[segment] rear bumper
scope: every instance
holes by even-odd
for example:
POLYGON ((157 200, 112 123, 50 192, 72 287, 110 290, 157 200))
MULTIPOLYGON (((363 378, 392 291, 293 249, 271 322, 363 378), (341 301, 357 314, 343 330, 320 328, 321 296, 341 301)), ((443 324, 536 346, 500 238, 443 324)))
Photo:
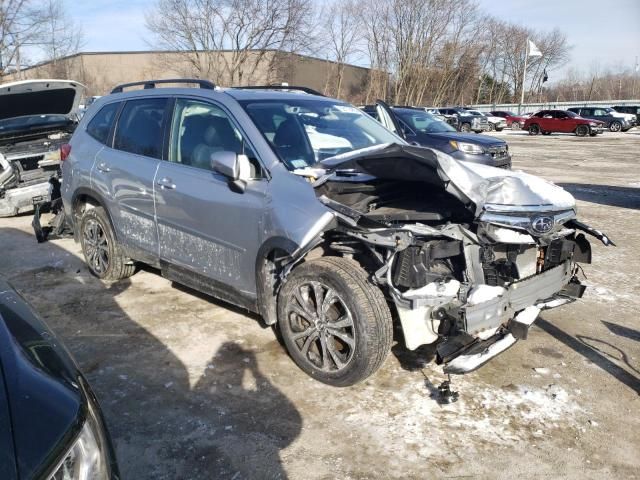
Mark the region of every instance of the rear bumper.
POLYGON ((33 211, 35 203, 45 202, 50 201, 50 185, 48 181, 24 187, 13 188, 5 191, 3 196, 0 200, 0 217, 7 217, 17 215, 21 213, 33 211))

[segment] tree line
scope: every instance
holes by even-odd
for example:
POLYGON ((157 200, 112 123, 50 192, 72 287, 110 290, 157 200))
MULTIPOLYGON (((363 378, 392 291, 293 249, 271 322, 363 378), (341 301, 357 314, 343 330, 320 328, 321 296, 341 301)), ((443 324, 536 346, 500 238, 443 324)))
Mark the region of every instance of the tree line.
MULTIPOLYGON (((370 102, 380 97, 394 104, 423 105, 517 103, 524 87, 526 102, 609 99, 636 96, 635 73, 604 71, 584 78, 571 70, 562 78, 546 84, 544 79, 569 62, 571 50, 566 37, 559 29, 539 30, 503 21, 483 11, 475 0, 335 0, 322 4, 314 0, 155 0, 146 17, 146 40, 154 49, 181 52, 181 74, 212 80, 221 85, 240 85, 275 76, 282 58, 271 53, 278 51, 310 55, 327 60, 323 93, 355 102, 370 102), (369 67, 366 81, 356 89, 346 87, 345 71, 348 64, 369 67), (527 77, 522 83, 528 38, 541 50, 542 56, 528 58, 527 77), (213 56, 210 51, 225 51, 213 56)), ((28 52, 37 52, 39 57, 51 62, 52 76, 64 76, 62 66, 56 72, 56 59, 78 52, 83 44, 83 33, 65 9, 64 0, 0 0, 0 75, 29 64, 28 52)))

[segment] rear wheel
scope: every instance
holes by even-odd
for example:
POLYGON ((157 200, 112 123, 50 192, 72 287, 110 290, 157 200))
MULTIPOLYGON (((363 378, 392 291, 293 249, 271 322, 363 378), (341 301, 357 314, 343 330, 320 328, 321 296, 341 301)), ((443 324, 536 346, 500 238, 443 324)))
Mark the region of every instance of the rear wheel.
POLYGON ((531 124, 528 129, 529 134, 532 135, 537 135, 542 132, 538 124, 531 124))
POLYGON ((135 267, 129 259, 125 257, 120 246, 117 242, 105 210, 101 207, 96 207, 85 211, 80 222, 80 239, 83 253, 88 267, 92 274, 104 280, 117 280, 129 277, 135 272, 135 267))
POLYGON ((589 127, 586 125, 578 125, 575 131, 576 135, 582 137, 583 137, 589 134, 589 127))
POLYGON ((622 130, 622 125, 621 123, 617 121, 613 121, 609 126, 610 131, 613 132, 618 132, 622 130))
POLYGON ((350 386, 370 376, 382 365, 390 350, 393 332, 391 315, 382 291, 370 282, 367 274, 356 261, 338 257, 326 257, 301 264, 292 272, 278 295, 278 325, 288 352, 297 365, 308 374, 321 382, 336 386, 350 386))

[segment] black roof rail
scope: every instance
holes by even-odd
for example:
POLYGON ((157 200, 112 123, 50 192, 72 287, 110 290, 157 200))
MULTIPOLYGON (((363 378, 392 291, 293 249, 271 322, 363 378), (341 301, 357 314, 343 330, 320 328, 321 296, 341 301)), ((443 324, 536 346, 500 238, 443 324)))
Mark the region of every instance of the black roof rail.
POLYGON ((270 85, 262 85, 240 86, 234 86, 230 88, 237 89, 241 89, 262 90, 266 89, 271 90, 300 91, 309 94, 313 95, 322 96, 324 97, 325 95, 315 90, 308 87, 300 86, 294 86, 278 84, 274 84, 270 85))
POLYGON ((151 80, 122 84, 117 86, 112 89, 111 94, 123 92, 124 89, 135 86, 143 85, 145 89, 155 89, 157 84, 183 84, 195 84, 199 85, 199 88, 212 90, 216 87, 214 83, 208 80, 198 79, 188 79, 182 78, 180 79, 169 79, 151 80))

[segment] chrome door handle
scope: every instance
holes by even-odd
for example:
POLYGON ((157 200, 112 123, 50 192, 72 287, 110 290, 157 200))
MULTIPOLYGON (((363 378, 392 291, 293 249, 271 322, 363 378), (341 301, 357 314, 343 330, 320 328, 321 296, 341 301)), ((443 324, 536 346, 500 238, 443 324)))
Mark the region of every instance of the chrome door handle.
POLYGON ((111 171, 111 170, 107 165, 105 162, 102 162, 97 165, 97 169, 102 172, 106 173, 111 171))
POLYGON ((166 177, 163 178, 157 181, 157 185, 158 185, 163 189, 175 189, 176 185, 174 184, 170 178, 166 177))

